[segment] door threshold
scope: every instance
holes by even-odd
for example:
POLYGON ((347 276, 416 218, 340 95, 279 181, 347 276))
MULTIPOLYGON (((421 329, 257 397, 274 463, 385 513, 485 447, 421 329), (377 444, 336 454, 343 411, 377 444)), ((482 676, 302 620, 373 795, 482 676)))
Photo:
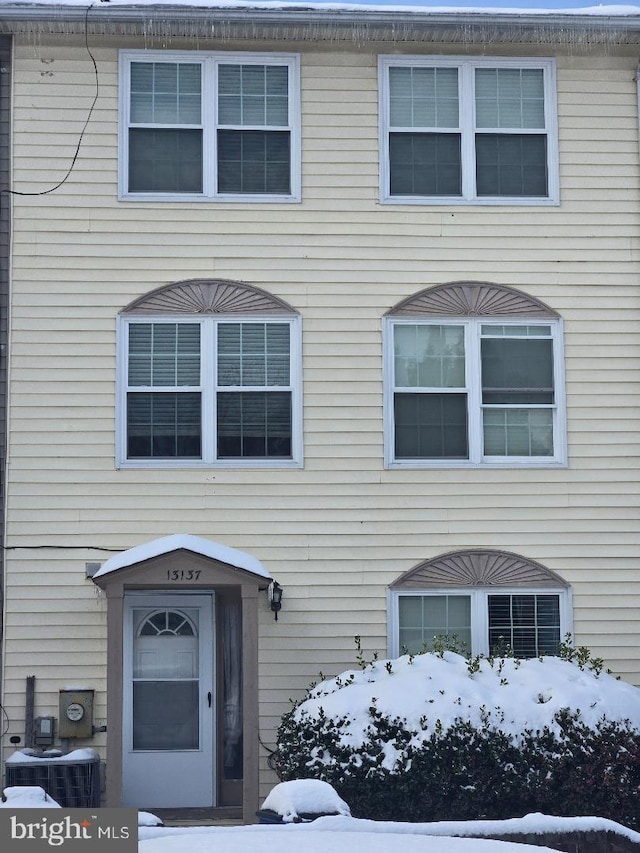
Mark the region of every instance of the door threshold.
POLYGON ((165 826, 229 825, 241 825, 243 821, 242 806, 227 806, 225 807, 203 807, 165 808, 157 809, 153 808, 145 809, 160 818, 165 826))

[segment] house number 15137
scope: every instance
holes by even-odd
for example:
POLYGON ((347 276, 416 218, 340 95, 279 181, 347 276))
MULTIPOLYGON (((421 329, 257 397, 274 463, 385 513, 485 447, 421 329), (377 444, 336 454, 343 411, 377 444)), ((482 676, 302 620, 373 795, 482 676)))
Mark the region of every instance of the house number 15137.
POLYGON ((171 569, 167 571, 167 580, 172 581, 194 581, 199 579, 201 572, 199 569, 171 569))

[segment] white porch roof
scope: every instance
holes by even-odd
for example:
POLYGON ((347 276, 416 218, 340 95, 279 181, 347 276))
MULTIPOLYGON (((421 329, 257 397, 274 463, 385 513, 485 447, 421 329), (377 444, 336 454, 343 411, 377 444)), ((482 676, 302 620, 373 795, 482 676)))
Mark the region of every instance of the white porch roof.
POLYGON ((152 540, 126 550, 109 558, 93 576, 93 580, 113 572, 174 551, 186 550, 251 573, 266 580, 272 580, 271 575, 258 559, 249 554, 211 540, 188 534, 173 534, 168 536, 152 540))

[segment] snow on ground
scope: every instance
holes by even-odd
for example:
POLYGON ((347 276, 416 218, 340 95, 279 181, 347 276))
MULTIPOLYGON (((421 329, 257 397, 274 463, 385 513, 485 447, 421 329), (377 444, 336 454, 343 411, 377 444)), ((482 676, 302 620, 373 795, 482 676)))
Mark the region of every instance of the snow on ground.
POLYGON ((59 804, 46 793, 41 787, 35 786, 11 786, 4 789, 2 798, 0 801, 0 808, 16 809, 21 808, 39 809, 46 808, 60 808, 59 804))
POLYGON ((263 803, 262 809, 272 811, 281 816, 284 822, 294 822, 300 815, 309 814, 336 814, 350 817, 351 813, 348 804, 341 799, 331 785, 324 781, 313 779, 305 779, 279 783, 272 790, 263 803))
MULTIPOLYGON (((343 744, 358 747, 365 739, 370 721, 369 708, 374 704, 381 713, 406 719, 408 727, 420 732, 417 740, 428 737, 438 720, 446 730, 459 717, 478 725, 486 718, 492 726, 517 739, 525 730, 540 730, 546 725, 555 729, 554 714, 565 707, 579 712, 582 723, 594 728, 604 715, 608 720, 621 722, 628 719, 634 728, 640 729, 640 689, 603 672, 598 675, 590 669, 557 657, 536 658, 525 660, 510 658, 474 661, 446 650, 441 654, 407 655, 392 661, 375 661, 361 670, 352 670, 318 684, 296 710, 297 717, 305 713, 316 719, 322 710, 327 718, 346 718, 351 722, 342 735, 343 744)), ((391 749, 384 760, 390 770, 398 757, 391 749)))
MULTIPOLYGON (((531 848, 521 844, 494 841, 483 839, 437 838, 415 835, 411 836, 378 832, 364 832, 356 836, 348 831, 317 832, 304 825, 292 825, 285 827, 253 827, 218 829, 139 841, 139 853, 220 853, 314 853, 504 853, 530 853, 531 848)), ((549 848, 536 848, 536 853, 545 853, 549 848)))
MULTIPOLYGON (((560 818, 538 814, 502 821, 453 821, 411 824, 354 819, 343 814, 333 817, 323 817, 308 823, 230 827, 163 827, 158 817, 148 812, 139 812, 139 853, 274 853, 360 853, 527 853, 532 847, 518 843, 464 836, 503 835, 526 833, 608 831, 640 844, 640 834, 609 820, 592 817, 560 818)), ((311 813, 320 808, 338 811, 346 806, 330 786, 308 785, 309 779, 275 785, 273 797, 268 796, 262 805, 282 811, 291 808, 294 802, 300 812, 311 813)), ((59 808, 58 804, 39 787, 6 787, 0 808, 19 809, 59 808)), ((549 848, 538 847, 535 853, 549 853, 549 848)))
MULTIPOLYGON (((547 832, 607 830, 640 844, 640 834, 611 821, 592 817, 562 818, 533 814, 520 819, 504 821, 452 821, 429 824, 378 822, 347 817, 325 817, 309 823, 279 826, 211 827, 166 828, 141 826, 139 830, 139 853, 275 853, 394 853, 527 853, 531 853, 531 846, 509 841, 498 841, 487 838, 454 837, 454 833, 459 836, 498 834, 507 835, 522 832, 540 834, 547 832)), ((548 853, 549 847, 535 847, 537 853, 548 853)))

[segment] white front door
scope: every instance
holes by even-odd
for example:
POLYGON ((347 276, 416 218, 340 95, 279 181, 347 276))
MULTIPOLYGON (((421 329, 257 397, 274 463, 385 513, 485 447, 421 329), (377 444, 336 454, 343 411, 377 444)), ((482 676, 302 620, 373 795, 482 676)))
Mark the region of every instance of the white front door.
POLYGON ((215 804, 215 767, 214 626, 213 594, 130 594, 125 597, 123 715, 123 805, 148 808, 211 806, 215 804))

